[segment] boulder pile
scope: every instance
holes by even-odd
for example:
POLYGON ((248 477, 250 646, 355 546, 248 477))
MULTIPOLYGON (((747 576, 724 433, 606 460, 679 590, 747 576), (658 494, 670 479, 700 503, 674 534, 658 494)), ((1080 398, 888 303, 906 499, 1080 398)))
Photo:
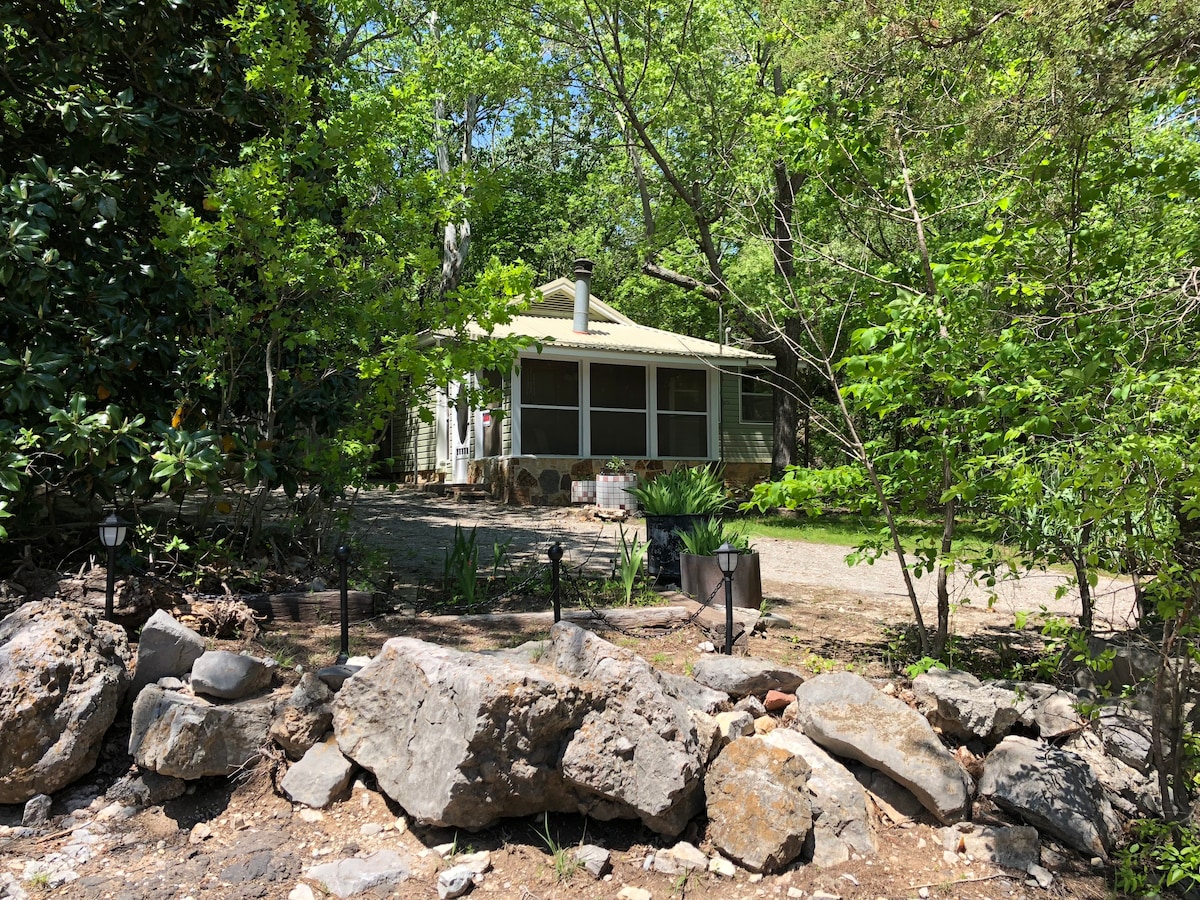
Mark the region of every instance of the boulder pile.
MULTIPOLYGON (((135 667, 123 633, 81 606, 30 603, 0 623, 0 801, 24 804, 32 817, 58 791, 94 767, 101 739, 124 704, 131 721, 129 748, 141 775, 119 787, 128 803, 162 802, 199 777, 228 776, 255 763, 267 745, 293 761, 278 786, 291 802, 320 809, 348 792, 357 771, 370 771, 379 787, 416 824, 478 830, 509 817, 555 812, 637 821, 674 842, 693 824, 703 829, 711 857, 682 841, 655 855, 654 870, 722 866, 769 874, 798 863, 829 866, 875 854, 878 819, 928 815, 942 824, 947 849, 1047 878, 1038 864, 1039 836, 1048 836, 1090 858, 1107 859, 1121 831, 1121 817, 1152 815, 1160 807, 1150 767, 1148 717, 1116 700, 1086 723, 1078 716, 1076 696, 1041 685, 980 681, 962 672, 935 670, 918 677, 907 692, 845 672, 814 676, 749 658, 705 656, 689 678, 661 673, 638 656, 568 622, 555 625, 547 640, 504 651, 467 653, 409 638, 392 638, 372 660, 304 675, 292 689, 279 688, 273 661, 205 649, 203 640, 160 610, 142 629, 135 667)), ((374 860, 371 864, 392 873, 394 860, 374 860)))

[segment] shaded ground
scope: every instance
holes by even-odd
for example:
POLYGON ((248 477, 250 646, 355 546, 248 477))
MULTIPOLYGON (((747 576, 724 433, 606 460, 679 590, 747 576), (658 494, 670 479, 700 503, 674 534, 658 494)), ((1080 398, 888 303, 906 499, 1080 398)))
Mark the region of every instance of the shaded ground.
MULTIPOLYGON (((286 899, 308 865, 386 848, 409 856, 414 876, 388 896, 434 898, 436 872, 449 864, 429 848, 453 842, 460 851, 489 849, 494 868, 474 895, 533 900, 556 898, 615 898, 625 884, 646 888, 654 898, 812 897, 818 890, 847 900, 925 896, 977 900, 1061 896, 1100 899, 1109 895, 1103 871, 1068 854, 1054 862, 1057 880, 1047 892, 1021 877, 964 858, 945 858, 933 819, 895 822, 880 818, 880 855, 827 869, 801 865, 779 876, 755 878, 742 871, 732 880, 700 873, 685 879, 644 871, 646 856, 665 843, 636 824, 595 822, 567 816, 513 821, 476 833, 406 828, 401 810, 376 791, 368 774, 356 785, 353 795, 321 813, 294 807, 275 793, 264 765, 242 783, 200 782, 186 796, 127 818, 104 820, 98 795, 132 764, 122 750, 126 735, 113 734, 94 779, 55 799, 57 816, 71 813, 96 836, 91 858, 75 866, 79 880, 56 888, 25 877, 27 863, 72 848, 72 820, 60 818, 46 831, 21 839, 6 829, 20 821, 20 808, 0 806, 0 865, 20 879, 31 896, 168 900, 256 897, 286 899), (561 880, 551 850, 587 840, 613 852, 614 872, 608 881, 595 882, 583 871, 561 880)), ((351 653, 372 655, 387 638, 401 633, 468 649, 515 644, 541 635, 542 628, 516 629, 452 623, 413 613, 441 575, 445 550, 453 545, 455 526, 476 527, 483 569, 490 563, 493 544, 507 544, 515 580, 544 576, 545 550, 554 541, 563 542, 566 563, 578 572, 610 573, 618 549, 618 525, 588 517, 575 510, 518 509, 435 498, 412 491, 360 495, 354 507, 355 576, 386 561, 397 571, 400 606, 352 629, 351 653)), ((894 567, 883 563, 851 570, 844 564, 845 548, 771 539, 757 541, 770 608, 792 624, 753 638, 750 652, 817 673, 846 668, 906 686, 894 673, 911 649, 902 636, 913 615, 894 567)), ((1011 629, 1014 610, 1046 607, 1057 614, 1075 614, 1075 599, 1054 597, 1061 576, 1048 575, 1007 584, 991 609, 981 591, 960 584, 955 619, 961 653, 990 654, 1000 668, 1036 641, 1011 629)), ((250 649, 277 657, 285 667, 328 665, 339 648, 338 626, 275 624, 250 649)), ((667 671, 686 672, 699 656, 706 636, 691 626, 671 633, 629 631, 604 635, 667 671)), ((1119 618, 1133 600, 1127 586, 1101 586, 1106 616, 1119 618)), ((695 825, 685 838, 703 846, 703 831, 695 825)), ((636 519, 623 527, 645 532, 636 519)))

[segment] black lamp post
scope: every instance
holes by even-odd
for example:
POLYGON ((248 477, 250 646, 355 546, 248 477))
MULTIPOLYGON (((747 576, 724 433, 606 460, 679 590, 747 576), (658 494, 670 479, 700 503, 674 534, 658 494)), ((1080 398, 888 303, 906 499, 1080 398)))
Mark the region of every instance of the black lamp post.
POLYGON ((340 596, 340 619, 341 623, 340 646, 340 652, 335 664, 342 665, 349 660, 348 609, 348 575, 347 570, 352 551, 348 545, 339 545, 336 549, 334 554, 339 566, 340 596))
POLYGON ((113 616, 115 581, 115 566, 116 548, 124 543, 127 532, 127 523, 118 517, 114 510, 99 525, 99 535, 101 543, 108 549, 105 612, 105 619, 111 621, 113 616))
POLYGON ((718 566, 723 575, 724 581, 726 613, 725 655, 732 655, 733 643, 733 611, 732 576, 737 567, 740 555, 738 550, 726 541, 717 550, 715 554, 718 566))
POLYGON ((560 566, 564 553, 560 543, 556 541, 547 551, 551 564, 551 582, 553 613, 553 618, 555 623, 559 622, 561 618, 560 568, 560 566))

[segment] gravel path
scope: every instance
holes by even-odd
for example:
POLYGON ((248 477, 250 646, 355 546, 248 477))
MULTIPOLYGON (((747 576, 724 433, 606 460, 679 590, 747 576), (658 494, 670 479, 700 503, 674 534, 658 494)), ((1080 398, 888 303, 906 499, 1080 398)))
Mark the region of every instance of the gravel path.
MULTIPOLYGON (((427 578, 441 574, 444 551, 453 546, 455 525, 475 529, 482 565, 490 564, 494 545, 506 542, 512 559, 546 561, 545 551, 555 540, 563 543, 565 564, 609 573, 619 553, 619 529, 645 537, 645 523, 640 517, 621 524, 602 520, 583 508, 511 507, 484 500, 473 502, 439 497, 410 488, 363 491, 355 501, 352 513, 356 541, 385 551, 396 568, 427 578)), ((753 542, 760 553, 765 596, 789 610, 809 604, 832 605, 830 613, 845 612, 850 608, 879 624, 908 623, 912 618, 911 605, 894 559, 888 556, 872 565, 847 566, 848 547, 795 540, 759 538, 753 542)), ((995 586, 990 604, 988 588, 970 583, 956 573, 953 577, 954 631, 968 633, 1011 626, 1018 611, 1037 613, 1043 606, 1054 615, 1078 616, 1078 591, 1067 588, 1068 576, 1051 570, 1007 580, 995 586)), ((1122 629, 1132 625, 1133 589, 1128 578, 1102 577, 1095 591, 1097 624, 1122 629)), ((926 624, 936 624, 935 584, 932 574, 915 581, 926 624)))

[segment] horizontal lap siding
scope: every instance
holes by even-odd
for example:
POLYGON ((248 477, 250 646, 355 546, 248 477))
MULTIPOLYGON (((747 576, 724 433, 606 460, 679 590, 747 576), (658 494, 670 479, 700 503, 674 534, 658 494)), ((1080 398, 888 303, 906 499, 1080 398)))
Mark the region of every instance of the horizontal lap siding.
POLYGON ((729 462, 770 463, 772 458, 772 427, 770 423, 742 423, 740 404, 740 377, 724 372, 721 376, 721 425, 723 450, 722 458, 729 462))

